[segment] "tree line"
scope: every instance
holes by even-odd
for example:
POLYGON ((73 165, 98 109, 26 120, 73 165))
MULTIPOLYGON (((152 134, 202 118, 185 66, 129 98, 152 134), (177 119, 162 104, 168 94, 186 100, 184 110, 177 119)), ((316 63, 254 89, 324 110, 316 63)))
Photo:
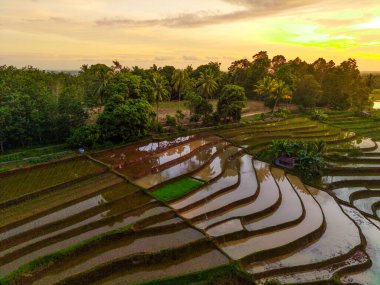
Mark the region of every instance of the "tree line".
POLYGON ((357 108, 361 110, 371 105, 369 95, 378 82, 378 78, 371 74, 362 76, 355 60, 349 59, 339 64, 321 58, 310 64, 298 58, 289 61, 281 54, 269 59, 267 52, 261 51, 249 59, 241 59, 233 62, 227 71, 221 71, 221 63, 213 62, 194 68, 190 66, 184 69, 177 69, 173 66, 159 67, 155 65, 147 69, 122 66, 117 60, 110 66, 102 64, 83 65, 77 74, 46 72, 32 67, 16 68, 12 66, 0 66, 0 146, 2 151, 9 148, 64 142, 69 138, 73 144, 89 145, 95 142, 107 142, 130 141, 145 135, 152 130, 159 130, 158 109, 161 101, 171 100, 180 102, 184 99, 191 112, 191 121, 201 121, 205 124, 240 120, 241 112, 247 97, 262 100, 275 111, 275 107, 281 103, 294 103, 304 108, 327 107, 338 109, 357 108), (219 100, 215 111, 209 101, 211 97, 219 100), (94 112, 100 112, 95 124, 90 120, 94 112))

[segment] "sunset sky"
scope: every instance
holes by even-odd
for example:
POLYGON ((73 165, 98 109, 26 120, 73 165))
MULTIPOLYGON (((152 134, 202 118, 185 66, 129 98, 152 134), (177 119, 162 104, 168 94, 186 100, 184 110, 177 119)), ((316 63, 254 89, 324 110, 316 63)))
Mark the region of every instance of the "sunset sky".
POLYGON ((0 0, 0 64, 22 66, 31 65, 44 69, 79 69, 80 65, 102 62, 110 65, 114 59, 118 59, 123 65, 130 66, 136 65, 148 67, 155 63, 160 66, 169 65, 184 67, 190 64, 194 66, 212 61, 222 62, 222 69, 226 69, 233 60, 252 57, 258 51, 265 50, 272 56, 283 53, 289 60, 299 56, 309 62, 322 56, 338 63, 350 57, 357 58, 361 70, 373 71, 380 70, 380 1, 376 0, 243 0, 37 0, 0 0))

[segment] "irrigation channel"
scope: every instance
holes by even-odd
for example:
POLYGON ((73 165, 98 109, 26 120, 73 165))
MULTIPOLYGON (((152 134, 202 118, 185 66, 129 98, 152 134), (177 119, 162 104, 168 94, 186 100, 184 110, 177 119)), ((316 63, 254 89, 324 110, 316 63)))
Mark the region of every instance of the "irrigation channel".
POLYGON ((380 143, 360 134, 369 134, 378 127, 366 119, 356 124, 357 118, 333 112, 324 123, 298 117, 271 122, 257 122, 230 129, 225 129, 206 134, 190 135, 164 141, 143 142, 42 165, 0 174, 0 284, 184 284, 182 280, 202 281, 202 273, 236 264, 260 285, 271 279, 286 284, 329 284, 333 281, 347 284, 380 285, 380 143), (272 140, 285 138, 309 141, 320 139, 327 143, 327 166, 317 188, 304 184, 299 177, 257 159, 257 155, 265 149, 272 140), (346 124, 357 128, 360 132, 345 129, 346 124))

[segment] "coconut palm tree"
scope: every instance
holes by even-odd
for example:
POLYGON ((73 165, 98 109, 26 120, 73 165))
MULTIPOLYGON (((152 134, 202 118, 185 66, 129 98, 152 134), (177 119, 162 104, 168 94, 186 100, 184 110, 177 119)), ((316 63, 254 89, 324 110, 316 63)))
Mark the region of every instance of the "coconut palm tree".
POLYGON ((96 80, 93 95, 94 98, 98 98, 100 104, 104 106, 106 99, 106 89, 109 82, 112 78, 114 75, 112 71, 108 68, 99 66, 95 73, 96 75, 96 80))
POLYGON ((218 84, 216 80, 215 75, 212 70, 209 68, 204 71, 205 72, 200 72, 200 76, 199 76, 197 84, 197 88, 200 93, 203 97, 207 99, 213 95, 216 91, 218 87, 218 84))
POLYGON ((178 94, 178 110, 180 110, 180 106, 181 94, 183 92, 184 88, 185 87, 188 80, 188 74, 186 70, 181 70, 177 69, 173 74, 172 79, 172 84, 174 91, 176 91, 178 94))
POLYGON ((278 103, 281 99, 289 99, 291 95, 291 91, 284 81, 274 79, 268 76, 267 76, 260 80, 256 86, 254 86, 254 91, 261 95, 268 97, 272 100, 274 101, 274 105, 272 109, 272 114, 273 116, 275 110, 278 103))
POLYGON ((275 102, 273 107, 272 114, 273 116, 276 107, 279 101, 283 99, 290 99, 292 94, 290 89, 286 83, 280 80, 278 80, 275 85, 276 86, 275 90, 272 94, 272 98, 274 101, 275 102))
POLYGON ((159 73, 155 71, 152 75, 152 78, 153 96, 156 106, 156 120, 158 125, 158 120, 159 102, 160 102, 168 98, 169 92, 168 87, 168 83, 164 77, 159 73))
POLYGON ((265 77, 259 81, 258 82, 256 86, 255 84, 253 91, 263 96, 271 96, 274 92, 276 89, 276 80, 271 77, 267 76, 265 77))

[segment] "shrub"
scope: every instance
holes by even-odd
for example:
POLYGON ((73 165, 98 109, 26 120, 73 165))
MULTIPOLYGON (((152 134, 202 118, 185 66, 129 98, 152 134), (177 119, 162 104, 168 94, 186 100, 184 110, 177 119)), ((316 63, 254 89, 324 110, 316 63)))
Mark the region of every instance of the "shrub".
POLYGON ((309 179, 316 176, 320 176, 321 172, 325 165, 325 161, 323 155, 325 148, 325 142, 321 141, 310 142, 306 143, 302 141, 294 140, 274 140, 270 146, 268 152, 273 159, 282 156, 292 157, 295 158, 295 167, 300 173, 304 178, 309 179))
POLYGON ((68 140, 69 145, 72 147, 86 147, 91 148, 99 141, 100 137, 100 131, 98 126, 96 125, 85 125, 74 130, 68 140))
POLYGON ((152 114, 151 105, 144 99, 130 99, 120 102, 120 97, 116 98, 119 104, 114 104, 114 100, 110 100, 107 104, 103 113, 99 117, 97 123, 99 126, 103 139, 113 141, 132 141, 146 135, 152 126, 152 114))
POLYGON ((166 124, 169 126, 175 127, 176 125, 176 119, 175 117, 170 115, 166 115, 166 124))
POLYGON ((197 114, 193 114, 192 116, 191 114, 190 121, 191 122, 199 122, 200 120, 200 116, 197 114))
POLYGON ((290 111, 286 108, 279 108, 277 112, 273 115, 275 115, 275 117, 282 118, 287 118, 287 117, 290 113, 290 111))
POLYGON ((225 85, 222 90, 222 94, 219 98, 217 108, 217 112, 222 120, 227 121, 240 121, 242 109, 245 105, 246 99, 245 92, 244 88, 236 85, 225 85))
POLYGON ((324 112, 322 110, 314 109, 311 114, 311 115, 310 119, 318 121, 325 120, 328 118, 328 115, 324 112))

